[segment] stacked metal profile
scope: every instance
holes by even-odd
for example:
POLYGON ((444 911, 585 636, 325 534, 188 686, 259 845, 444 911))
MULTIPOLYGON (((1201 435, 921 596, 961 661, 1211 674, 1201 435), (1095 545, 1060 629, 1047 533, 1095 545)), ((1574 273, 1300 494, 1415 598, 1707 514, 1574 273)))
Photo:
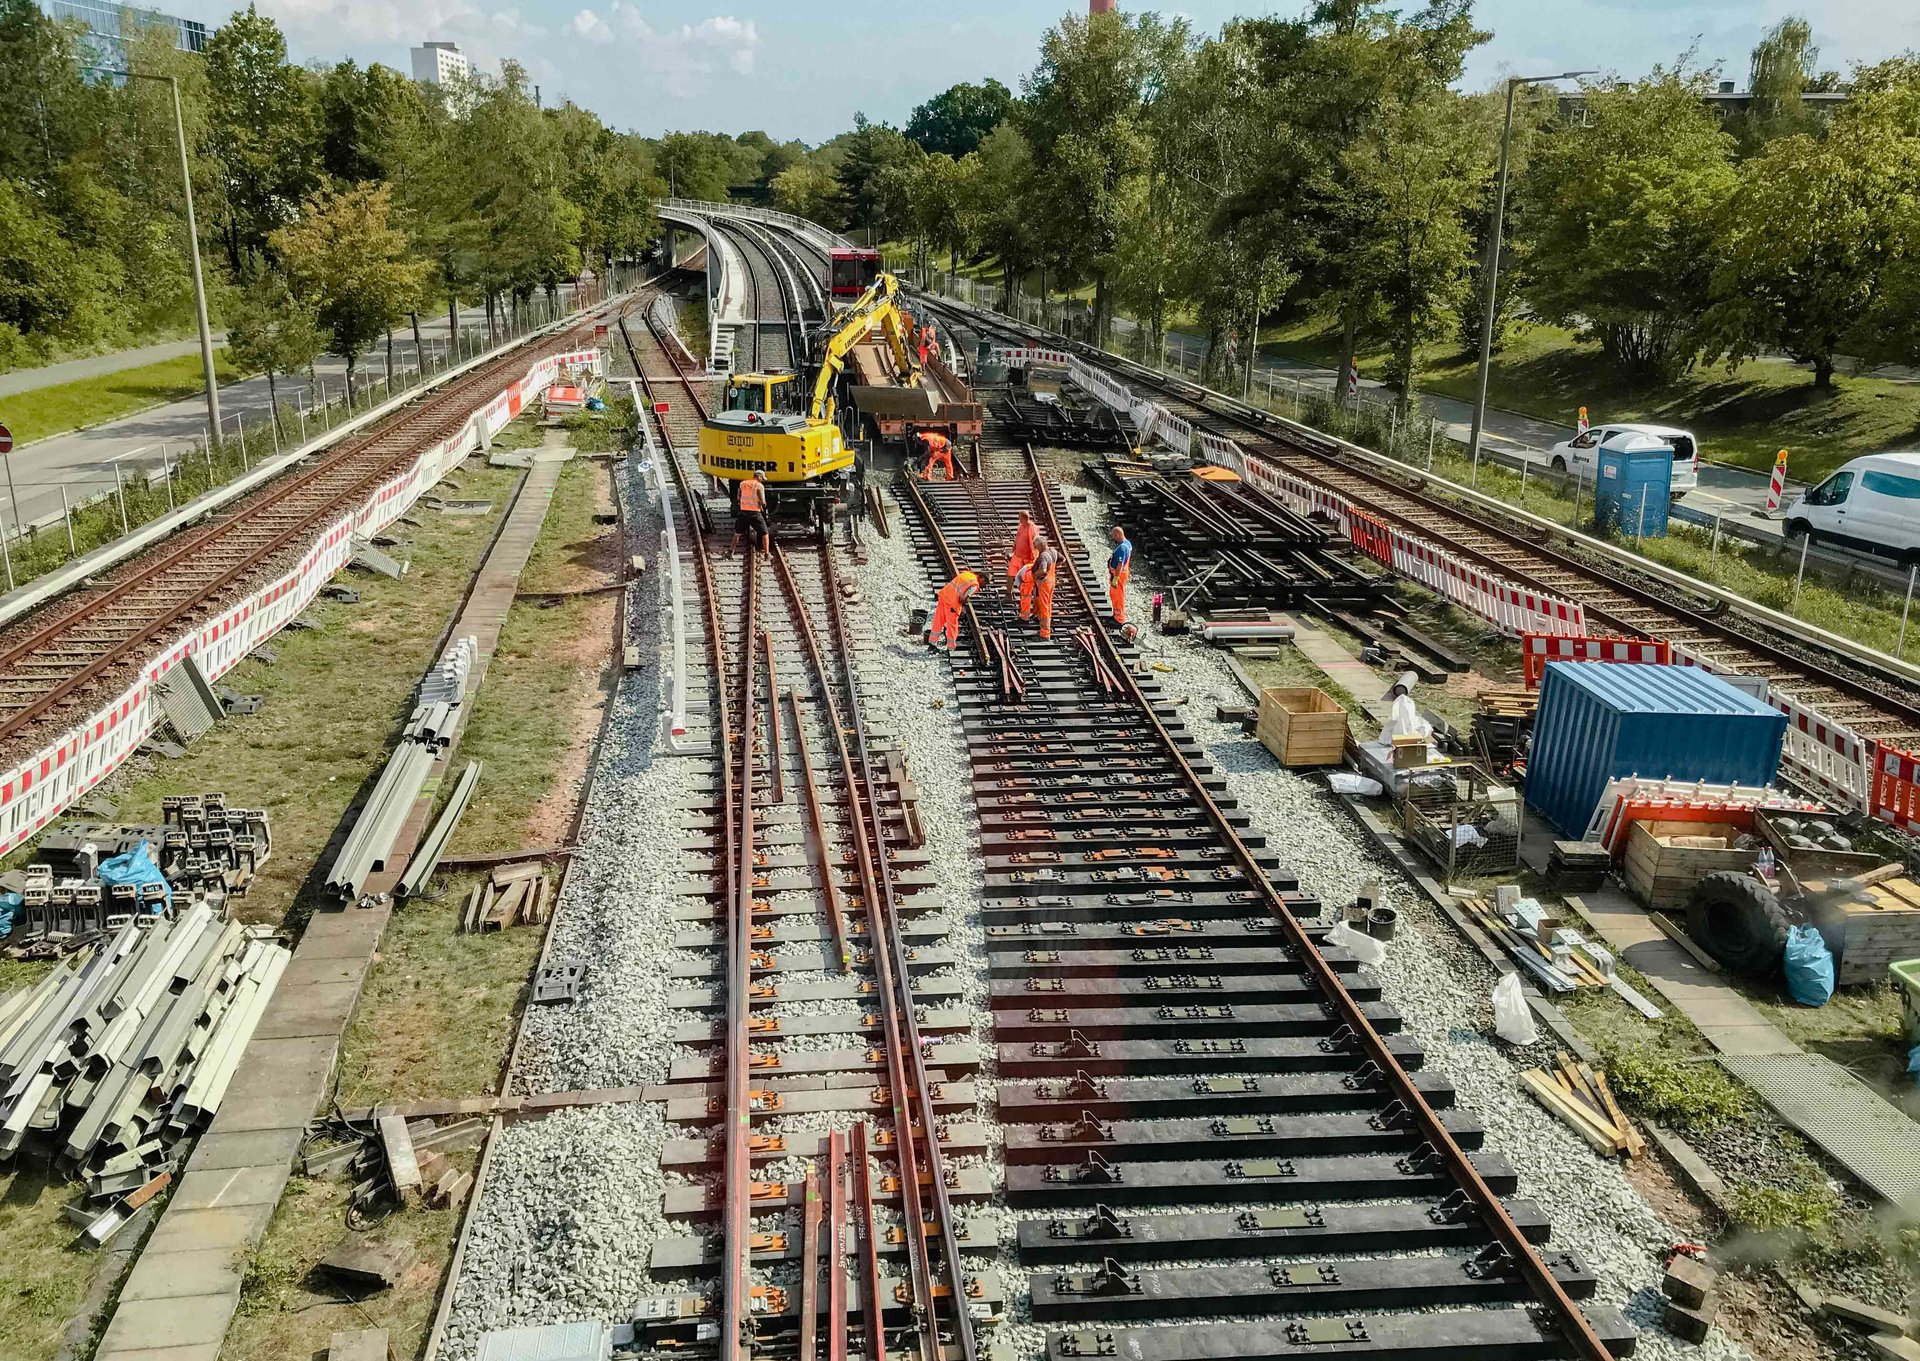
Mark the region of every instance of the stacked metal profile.
POLYGON ((1342 539, 1248 484, 1213 481, 1189 474, 1131 475, 1128 470, 1109 466, 1095 468, 1095 476, 1115 497, 1114 515, 1140 549, 1173 583, 1177 606, 1298 608, 1306 604, 1366 609, 1379 602, 1387 580, 1359 569, 1342 539))
POLYGON ((469 636, 458 639, 422 680, 414 709, 403 734, 327 875, 327 889, 348 900, 359 897, 369 876, 386 869, 399 833, 421 792, 440 752, 449 745, 460 721, 460 708, 468 676, 478 654, 476 640, 469 636))
POLYGON ((86 1179, 90 1195, 113 1195, 143 1184, 172 1162, 176 1141, 209 1123, 291 954, 286 948, 201 903, 176 919, 139 916, 98 946, 71 957, 35 986, 0 1000, 0 1157, 11 1157, 31 1138, 44 1139, 56 1167, 86 1179))

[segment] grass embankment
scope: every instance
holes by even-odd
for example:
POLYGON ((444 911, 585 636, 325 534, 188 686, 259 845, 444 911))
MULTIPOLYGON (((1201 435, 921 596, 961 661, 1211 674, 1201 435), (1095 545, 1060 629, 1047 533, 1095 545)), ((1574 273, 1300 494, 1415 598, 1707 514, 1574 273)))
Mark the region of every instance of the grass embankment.
MULTIPOLYGON (((536 927, 472 936, 456 935, 457 916, 477 871, 437 874, 428 896, 411 897, 393 916, 342 1046, 337 1096, 342 1106, 490 1092, 496 1087, 543 934, 536 927)), ((618 592, 516 601, 507 619, 456 757, 483 761, 482 778, 450 850, 457 857, 553 846, 564 839, 604 698, 618 592)), ((387 1327, 396 1356, 414 1356, 423 1344, 457 1230, 458 1207, 376 1215, 368 1231, 377 1240, 405 1239, 420 1250, 420 1262, 398 1287, 352 1305, 312 1270, 344 1231, 345 1182, 295 1176, 243 1286, 242 1308, 222 1351, 227 1358, 320 1354, 336 1328, 387 1327)), ((578 458, 564 468, 520 585, 522 592, 572 592, 618 580, 623 558, 615 528, 596 518, 612 511, 610 478, 604 463, 578 458)), ((548 449, 583 436, 549 434, 548 449)))
MULTIPOLYGON (((10 427, 17 445, 105 422, 159 404, 197 396, 204 392, 202 360, 194 353, 91 378, 51 385, 0 398, 0 422, 10 427)), ((229 360, 224 346, 215 350, 216 381, 224 385, 246 375, 229 360)))
MULTIPOLYGON (((1679 425, 1699 435, 1706 458, 1763 471, 1771 468, 1777 449, 1790 449, 1792 476, 1814 482, 1847 459, 1878 450, 1920 446, 1920 383, 1836 375, 1833 392, 1817 391, 1808 371, 1778 360, 1752 360, 1730 370, 1724 366, 1699 367, 1671 385, 1653 388, 1623 382, 1596 343, 1580 341, 1565 327, 1528 325, 1493 360, 1489 376, 1489 405, 1572 429, 1583 404, 1595 422, 1635 420, 1679 425)), ((1477 376, 1477 357, 1450 341, 1423 345, 1418 356, 1420 390, 1471 403, 1477 376)), ((1276 354, 1326 367, 1338 366, 1341 336, 1337 328, 1315 321, 1265 332, 1262 346, 1276 354)), ((1368 348, 1359 358, 1363 373, 1379 373, 1385 354, 1368 348)))
MULTIPOLYGON (((314 870, 347 808, 383 758, 411 703, 412 690, 492 528, 492 519, 420 512, 417 531, 400 527, 412 567, 402 580, 353 573, 342 579, 361 595, 354 605, 321 598, 304 615, 322 628, 285 630, 271 642, 272 665, 255 654, 224 677, 222 683, 266 700, 260 713, 220 722, 176 760, 137 755, 88 802, 111 805, 128 821, 157 820, 161 795, 186 790, 222 790, 234 804, 268 809, 274 852, 236 911, 244 920, 276 922, 305 913, 314 870)), ((70 1187, 23 1162, 0 1176, 0 1335, 8 1339, 7 1356, 44 1361, 58 1353, 62 1332, 86 1293, 98 1257, 70 1246, 75 1233, 60 1213, 75 1197, 70 1187)), ((462 496, 500 500, 513 473, 471 466, 456 476, 462 496)), ((0 971, 0 989, 29 974, 26 965, 0 971)), ((30 848, 8 857, 8 866, 31 860, 30 848)))

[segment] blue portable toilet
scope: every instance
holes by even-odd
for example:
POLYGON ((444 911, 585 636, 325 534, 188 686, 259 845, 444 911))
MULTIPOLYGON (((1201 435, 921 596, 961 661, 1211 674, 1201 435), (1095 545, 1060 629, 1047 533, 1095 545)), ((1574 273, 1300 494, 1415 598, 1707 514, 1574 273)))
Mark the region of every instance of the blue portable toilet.
POLYGON ((1614 529, 1629 537, 1664 537, 1668 531, 1674 449, 1668 442, 1640 433, 1624 433, 1600 446, 1594 494, 1594 526, 1601 532, 1614 529))

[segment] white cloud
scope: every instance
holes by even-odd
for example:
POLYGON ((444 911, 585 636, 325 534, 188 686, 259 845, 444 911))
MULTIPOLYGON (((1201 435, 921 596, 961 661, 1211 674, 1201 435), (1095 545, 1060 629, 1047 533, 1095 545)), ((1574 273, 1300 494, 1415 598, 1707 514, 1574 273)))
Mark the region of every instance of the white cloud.
POLYGON ((565 31, 581 38, 596 42, 607 43, 614 41, 614 34, 606 22, 590 8, 582 8, 573 18, 566 27, 565 31))

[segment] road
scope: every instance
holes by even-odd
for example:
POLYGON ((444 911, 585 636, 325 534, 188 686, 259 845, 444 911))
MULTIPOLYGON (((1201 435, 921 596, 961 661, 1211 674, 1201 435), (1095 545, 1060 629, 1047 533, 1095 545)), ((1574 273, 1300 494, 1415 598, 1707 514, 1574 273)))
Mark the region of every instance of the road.
MULTIPOLYGON (((9 459, 18 506, 7 505, 6 533, 16 535, 15 525, 43 523, 62 515, 62 492, 71 504, 113 489, 117 475, 129 481, 142 477, 160 478, 167 463, 178 464, 206 434, 206 405, 202 396, 157 406, 101 425, 17 446, 9 459)), ((263 376, 222 384, 220 391, 223 424, 230 437, 239 421, 249 428, 268 417, 270 385, 263 376)), ((345 361, 329 354, 316 365, 316 381, 328 399, 337 403, 344 384, 345 361)), ((422 317, 422 341, 429 358, 437 363, 448 347, 448 320, 444 314, 436 318, 422 317)), ((276 380, 280 406, 310 407, 317 395, 303 377, 276 380)), ((395 378, 416 367, 411 330, 393 333, 395 378)), ((362 356, 358 376, 385 376, 385 344, 362 356)), ((464 309, 460 316, 461 328, 484 327, 484 310, 464 309)), ((68 362, 75 366, 108 365, 99 372, 113 372, 110 355, 68 362)), ((4 394, 0 394, 0 422, 4 422, 4 394)), ((68 364, 33 371, 43 375, 68 364)), ((188 352, 197 352, 197 341, 187 341, 188 352)))

